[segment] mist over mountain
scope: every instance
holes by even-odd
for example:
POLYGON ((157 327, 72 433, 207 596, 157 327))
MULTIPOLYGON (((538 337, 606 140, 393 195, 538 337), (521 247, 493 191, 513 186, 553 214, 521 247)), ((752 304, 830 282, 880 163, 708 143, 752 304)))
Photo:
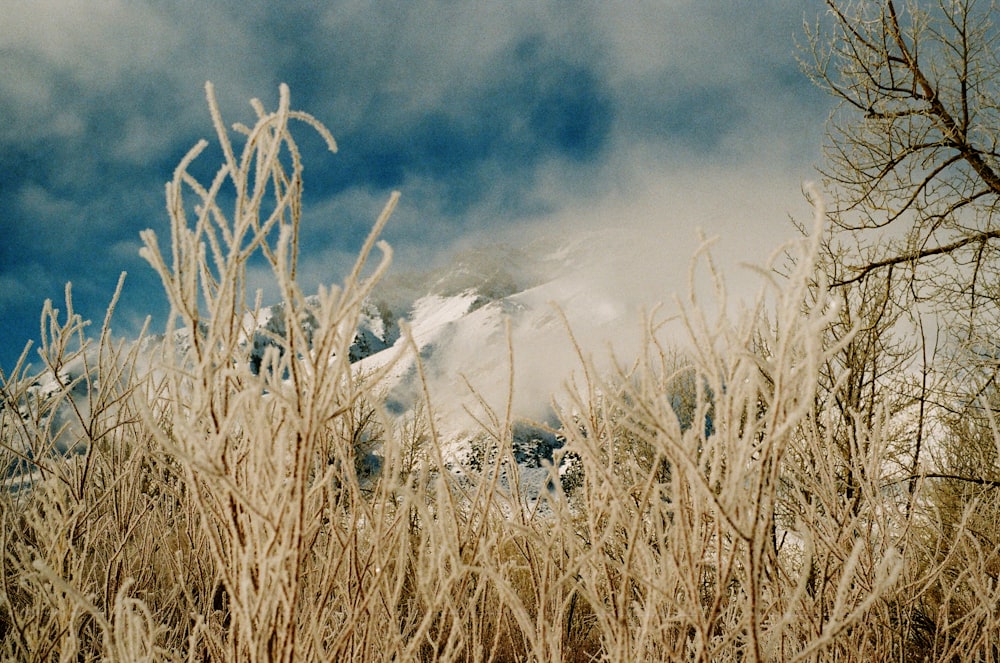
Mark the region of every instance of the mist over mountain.
MULTIPOLYGON (((595 257, 607 251, 609 238, 605 232, 566 238, 546 237, 520 245, 504 244, 468 248, 458 252, 450 263, 427 270, 391 274, 378 283, 364 304, 349 355, 358 377, 392 365, 377 387, 385 417, 406 417, 429 396, 436 426, 450 453, 449 461, 457 471, 483 463, 480 427, 475 418, 486 417, 483 407, 503 413, 509 405, 517 423, 513 435, 517 459, 532 490, 539 490, 548 478, 544 468, 562 442, 546 426, 559 426, 552 407, 553 398, 581 363, 570 341, 571 330, 582 351, 609 357, 612 346, 637 336, 639 318, 622 303, 629 298, 624 291, 616 302, 609 293, 615 287, 594 287, 608 267, 595 257), (419 362, 428 392, 425 397, 418 367, 419 362)), ((43 371, 29 391, 32 402, 20 405, 36 409, 56 427, 72 421, 71 408, 86 409, 89 396, 85 387, 86 362, 82 357, 53 375, 43 371), (60 403, 47 413, 46 402, 60 403)), ((269 347, 281 351, 286 330, 283 303, 245 314, 242 332, 246 361, 254 373, 262 369, 269 347)), ((154 334, 146 339, 141 350, 152 358, 162 336, 154 334)), ((8 481, 31 468, 27 458, 16 467, 4 468, 8 481)), ((67 442, 52 451, 72 456, 84 449, 67 442)), ((303 327, 309 337, 318 324, 308 309, 303 327)), ((175 332, 175 350, 184 352, 184 332, 175 332)), ((61 438, 78 438, 70 425, 61 438)), ((377 448, 371 463, 377 466, 377 448)))

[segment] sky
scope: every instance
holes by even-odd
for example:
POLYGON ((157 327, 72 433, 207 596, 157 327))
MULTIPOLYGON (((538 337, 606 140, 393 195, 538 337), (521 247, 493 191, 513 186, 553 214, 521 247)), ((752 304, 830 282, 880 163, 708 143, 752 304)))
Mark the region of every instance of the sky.
MULTIPOLYGON (((312 2, 124 0, 0 0, 0 360, 8 373, 27 342, 39 337, 39 315, 46 298, 63 310, 65 284, 71 281, 76 312, 99 325, 121 272, 128 272, 113 331, 128 338, 150 314, 154 332, 165 325, 167 305, 156 275, 139 255, 139 232, 149 227, 169 241, 163 187, 180 158, 199 138, 214 139, 203 84, 213 82, 225 121, 252 123, 251 97, 275 109, 280 82, 290 85, 292 107, 309 112, 329 127, 339 144, 338 154, 325 154, 304 124, 297 134, 306 157, 300 279, 305 292, 341 279, 391 190, 402 192, 400 207, 385 231, 400 271, 440 265, 462 247, 515 242, 537 235, 620 229, 624 237, 635 237, 652 263, 630 261, 629 241, 614 243, 633 300, 661 301, 680 288, 700 231, 719 238, 715 251, 722 264, 762 263, 778 244, 796 235, 789 218, 809 218, 801 185, 815 178, 831 101, 811 84, 798 65, 804 20, 813 23, 823 10, 821 0, 505 1, 312 2)), ((214 173, 217 154, 207 151, 203 172, 214 173)))

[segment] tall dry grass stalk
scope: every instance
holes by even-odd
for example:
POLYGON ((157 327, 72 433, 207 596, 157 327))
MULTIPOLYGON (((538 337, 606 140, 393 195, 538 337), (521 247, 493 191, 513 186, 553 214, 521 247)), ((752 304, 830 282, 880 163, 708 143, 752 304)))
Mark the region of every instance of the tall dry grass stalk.
POLYGON ((432 414, 437 396, 424 384, 425 400, 409 418, 389 418, 380 411, 379 373, 358 377, 348 361, 362 303, 389 264, 390 252, 376 238, 396 203, 393 195, 343 285, 307 299, 295 282, 303 168, 288 123, 303 120, 334 147, 333 138, 314 118, 292 110, 284 86, 275 113, 256 103, 256 126, 238 128, 239 150, 222 121, 209 86, 207 95, 224 163, 210 183, 200 183, 187 169, 206 145, 198 144, 181 163, 166 191, 171 224, 170 249, 163 251, 153 231, 143 232, 144 255, 161 278, 173 312, 165 335, 124 345, 110 336, 111 305, 98 338, 89 341, 67 290, 65 316, 46 303, 40 373, 30 372, 26 353, 10 376, 1 375, 0 456, 6 488, 0 495, 0 658, 21 661, 827 661, 996 659, 998 541, 992 496, 932 490, 930 480, 917 482, 911 494, 892 472, 899 464, 887 416, 856 416, 846 442, 839 438, 844 413, 829 410, 845 377, 819 372, 851 337, 828 340, 837 308, 816 281, 814 265, 824 213, 818 206, 815 234, 792 248, 797 268, 784 280, 762 271, 768 297, 740 314, 730 314, 721 280, 716 279, 717 313, 692 297, 679 306, 688 339, 667 339, 651 320, 643 353, 615 375, 601 375, 581 356, 580 379, 560 401, 564 445, 539 500, 520 491, 510 407, 494 412, 480 399, 476 436, 490 446, 481 467, 461 480, 448 468, 432 414), (248 304, 247 269, 253 259, 268 264, 281 297, 281 329, 258 365, 249 355, 261 303, 248 304), (359 471, 358 445, 379 449, 383 465, 374 476, 359 471), (363 268, 377 245, 383 256, 371 271, 363 268))

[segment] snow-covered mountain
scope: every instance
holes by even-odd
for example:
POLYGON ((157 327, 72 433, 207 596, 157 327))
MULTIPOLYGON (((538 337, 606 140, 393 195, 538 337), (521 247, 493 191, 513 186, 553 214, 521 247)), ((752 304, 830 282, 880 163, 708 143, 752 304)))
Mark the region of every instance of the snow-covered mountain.
POLYGON ((415 364, 419 359, 428 382, 440 429, 455 434, 470 423, 464 411, 474 400, 472 390, 500 413, 512 397, 514 416, 551 423, 549 411, 553 394, 561 390, 570 373, 581 368, 570 334, 583 351, 601 358, 615 348, 620 352, 635 349, 639 331, 638 316, 624 302, 618 285, 601 281, 607 270, 593 254, 606 244, 604 236, 596 235, 569 243, 539 243, 520 249, 505 246, 481 248, 461 254, 447 269, 387 281, 375 290, 351 351, 360 372, 368 372, 395 360, 392 372, 386 377, 386 408, 401 413, 419 398, 415 364), (399 320, 408 324, 418 354, 408 353, 399 331, 399 320), (513 386, 509 377, 513 360, 513 386))
MULTIPOLYGON (((393 364, 379 388, 388 416, 405 416, 423 397, 416 366, 419 360, 429 389, 436 427, 446 442, 448 459, 458 468, 482 465, 481 428, 474 419, 481 419, 483 403, 502 415, 509 399, 519 423, 513 428, 515 452, 524 476, 538 484, 547 476, 544 466, 562 442, 549 429, 526 421, 556 426, 549 404, 572 371, 581 368, 568 329, 585 351, 608 355, 607 343, 633 343, 638 327, 626 312, 618 289, 602 281, 599 255, 608 238, 597 235, 569 242, 539 242, 524 248, 495 246, 463 251, 446 268, 391 276, 380 283, 365 304, 349 355, 359 375, 393 364), (407 325, 416 353, 400 329, 407 325)), ((281 305, 262 309, 244 325, 250 365, 259 368, 266 349, 285 333, 281 305)), ((81 366, 69 366, 58 376, 42 376, 28 393, 41 403, 62 389, 70 389, 69 398, 79 407, 86 405, 81 366)), ((24 468, 9 467, 4 472, 8 479, 24 468)), ((73 453, 69 443, 59 446, 60 453, 73 453)))
POLYGON ((491 420, 483 410, 488 406, 501 418, 511 400, 514 454, 519 465, 524 494, 537 494, 549 479, 547 464, 558 460, 562 439, 552 431, 560 427, 552 407, 574 373, 579 380, 582 367, 577 349, 606 368, 614 352, 623 358, 637 350, 641 326, 626 282, 613 276, 616 268, 606 250, 614 239, 614 233, 597 233, 566 242, 542 242, 520 249, 505 246, 481 248, 461 254, 447 269, 387 281, 374 293, 352 350, 359 373, 370 373, 392 361, 392 368, 381 384, 385 409, 392 415, 403 416, 425 397, 417 368, 418 361, 427 384, 436 428, 445 442, 444 457, 458 472, 463 468, 477 469, 484 461, 484 434, 479 422, 491 420), (408 324, 416 354, 399 331, 399 319, 408 324))

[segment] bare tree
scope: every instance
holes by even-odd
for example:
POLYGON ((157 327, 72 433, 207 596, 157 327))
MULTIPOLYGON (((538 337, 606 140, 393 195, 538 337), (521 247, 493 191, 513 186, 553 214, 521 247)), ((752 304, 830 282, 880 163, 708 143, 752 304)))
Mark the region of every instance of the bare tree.
POLYGON ((960 294, 967 314, 988 303, 1000 230, 996 216, 1000 202, 1000 67, 995 50, 997 32, 990 18, 994 4, 987 0, 938 0, 930 9, 915 2, 827 0, 827 18, 807 30, 812 57, 805 67, 815 82, 841 102, 831 117, 824 174, 836 200, 832 216, 837 227, 873 249, 841 276, 841 282, 857 281, 872 272, 894 266, 905 267, 923 288, 918 294, 946 295, 952 302, 960 294))
MULTIPOLYGON (((825 175, 828 192, 834 199, 827 275, 835 285, 887 293, 893 280, 907 285, 890 289, 896 309, 914 312, 914 326, 923 329, 921 310, 928 302, 933 308, 932 326, 945 330, 948 341, 937 359, 950 386, 938 382, 935 395, 921 390, 921 419, 930 403, 960 418, 993 397, 1000 360, 994 329, 1000 317, 1000 175, 1000 60, 997 56, 998 31, 992 20, 993 0, 826 0, 828 11, 815 26, 807 29, 812 57, 805 67, 815 82, 840 101, 829 121, 825 175)), ((923 382, 926 387, 928 358, 924 352, 923 382)))
MULTIPOLYGON (((825 0, 828 11, 808 32, 811 57, 805 67, 815 82, 839 101, 829 121, 823 173, 828 194, 833 197, 826 277, 840 289, 844 313, 831 333, 857 330, 826 375, 844 375, 841 391, 831 391, 848 406, 839 410, 845 430, 879 402, 876 389, 886 389, 888 381, 909 373, 911 383, 897 402, 906 406, 908 395, 917 406, 915 430, 903 432, 896 486, 907 485, 906 518, 936 552, 927 558, 927 568, 948 568, 947 577, 958 578, 970 559, 963 549, 965 536, 990 568, 1000 562, 1000 541, 994 534, 1000 513, 997 411, 1000 400, 1000 347, 995 332, 1000 313, 1000 66, 993 0, 825 0), (895 314, 909 317, 918 340, 909 348, 889 343, 895 314), (922 449, 931 421, 943 431, 932 450, 922 449), (931 341, 933 328, 946 335, 943 347, 931 341)), ((918 616, 936 614, 975 624, 984 603, 958 581, 944 593, 898 603, 918 625, 918 616)), ((957 652, 951 640, 957 631, 945 621, 937 623, 934 650, 957 652)))

